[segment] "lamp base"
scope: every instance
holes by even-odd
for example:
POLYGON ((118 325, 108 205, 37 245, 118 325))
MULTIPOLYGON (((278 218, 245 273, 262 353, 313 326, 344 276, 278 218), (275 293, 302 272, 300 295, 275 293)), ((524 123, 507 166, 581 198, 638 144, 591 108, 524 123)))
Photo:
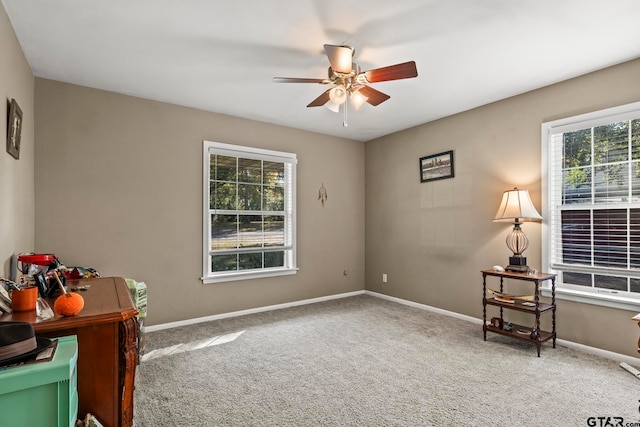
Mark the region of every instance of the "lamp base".
POLYGON ((526 262, 526 257, 520 256, 513 256, 509 258, 509 265, 505 268, 507 272, 508 271, 517 272, 521 272, 526 273, 529 269, 526 262))

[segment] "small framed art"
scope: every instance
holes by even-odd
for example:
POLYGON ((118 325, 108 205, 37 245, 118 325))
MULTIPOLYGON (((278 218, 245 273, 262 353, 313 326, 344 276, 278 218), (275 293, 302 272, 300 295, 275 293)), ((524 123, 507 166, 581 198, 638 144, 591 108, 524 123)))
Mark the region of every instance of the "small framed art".
POLYGON ((12 99, 10 103, 9 116, 9 120, 7 128, 7 142, 6 146, 7 152, 17 159, 19 159, 22 124, 22 112, 15 99, 12 99))
POLYGON ((424 182, 455 177, 454 176, 454 161, 453 150, 452 150, 420 158, 420 178, 421 182, 424 182))

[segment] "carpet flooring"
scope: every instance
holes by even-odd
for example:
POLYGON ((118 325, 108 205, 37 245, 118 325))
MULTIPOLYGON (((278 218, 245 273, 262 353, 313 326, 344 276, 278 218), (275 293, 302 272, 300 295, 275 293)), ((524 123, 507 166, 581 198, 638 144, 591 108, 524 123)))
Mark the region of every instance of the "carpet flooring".
POLYGON ((535 346, 493 334, 484 342, 480 325, 365 295, 147 333, 145 357, 137 369, 134 419, 136 427, 176 426, 582 426, 615 424, 640 423, 640 382, 613 361, 559 346, 543 345, 541 357, 537 357, 535 346))

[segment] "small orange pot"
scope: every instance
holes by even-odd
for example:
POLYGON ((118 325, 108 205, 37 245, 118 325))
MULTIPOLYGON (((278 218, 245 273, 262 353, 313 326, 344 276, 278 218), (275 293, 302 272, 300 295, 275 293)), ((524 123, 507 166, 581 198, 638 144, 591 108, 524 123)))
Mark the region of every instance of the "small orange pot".
POLYGON ((11 292, 12 308, 15 312, 26 311, 36 310, 36 304, 38 296, 38 288, 34 286, 29 286, 18 290, 14 290, 11 292))

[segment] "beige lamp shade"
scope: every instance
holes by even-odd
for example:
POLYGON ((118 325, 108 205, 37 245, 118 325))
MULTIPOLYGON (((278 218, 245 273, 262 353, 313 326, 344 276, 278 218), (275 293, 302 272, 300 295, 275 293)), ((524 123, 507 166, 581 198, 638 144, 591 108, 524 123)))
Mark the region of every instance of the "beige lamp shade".
POLYGON ((504 191, 501 203, 493 221, 514 220, 527 221, 542 220, 542 218, 534 206, 530 198, 528 191, 515 188, 511 190, 504 191))

